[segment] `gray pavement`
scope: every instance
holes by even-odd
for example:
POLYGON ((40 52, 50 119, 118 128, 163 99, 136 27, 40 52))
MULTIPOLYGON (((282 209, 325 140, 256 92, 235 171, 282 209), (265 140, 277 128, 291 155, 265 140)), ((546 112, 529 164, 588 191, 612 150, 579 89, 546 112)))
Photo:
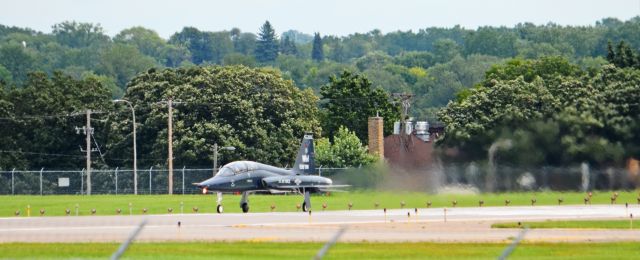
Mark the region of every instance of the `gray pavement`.
MULTIPOLYGON (((446 208, 446 221, 444 208, 418 209, 417 215, 412 208, 389 210, 385 216, 383 210, 333 211, 307 213, 299 212, 252 213, 244 214, 187 214, 120 216, 46 217, 26 217, 0 218, 0 242, 121 242, 145 218, 148 222, 137 241, 235 241, 239 240, 256 241, 327 241, 343 224, 350 227, 340 241, 376 241, 393 242, 416 241, 451 242, 505 242, 518 235, 519 229, 491 229, 490 224, 497 222, 578 219, 628 219, 629 214, 640 217, 640 205, 630 205, 628 209, 623 205, 595 205, 591 206, 549 206, 446 208)), ((535 229, 527 233, 526 241, 566 242, 613 241, 640 241, 640 230, 555 229, 545 230, 535 229)))

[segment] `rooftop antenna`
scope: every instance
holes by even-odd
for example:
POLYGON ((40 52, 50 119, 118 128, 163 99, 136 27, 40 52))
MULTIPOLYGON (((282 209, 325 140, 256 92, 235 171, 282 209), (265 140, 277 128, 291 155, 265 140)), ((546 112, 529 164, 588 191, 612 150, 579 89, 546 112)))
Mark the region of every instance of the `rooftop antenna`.
POLYGON ((411 104, 411 100, 414 95, 409 93, 394 93, 393 92, 392 97, 399 98, 401 102, 402 107, 401 114, 401 125, 400 134, 401 138, 400 139, 401 145, 407 149, 409 139, 406 133, 406 121, 409 109, 411 104))

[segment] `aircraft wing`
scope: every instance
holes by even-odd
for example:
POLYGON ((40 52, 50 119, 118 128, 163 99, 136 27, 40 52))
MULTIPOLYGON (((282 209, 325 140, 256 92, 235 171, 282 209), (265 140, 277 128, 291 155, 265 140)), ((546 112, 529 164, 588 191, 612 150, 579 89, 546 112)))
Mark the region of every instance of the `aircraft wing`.
POLYGON ((352 186, 350 185, 280 185, 276 188, 279 189, 299 190, 304 189, 314 189, 323 192, 344 192, 344 190, 340 190, 339 188, 347 188, 352 186))
POLYGON ((281 189, 290 189, 309 188, 317 188, 321 189, 326 188, 344 188, 351 187, 351 185, 279 185, 278 188, 281 189))

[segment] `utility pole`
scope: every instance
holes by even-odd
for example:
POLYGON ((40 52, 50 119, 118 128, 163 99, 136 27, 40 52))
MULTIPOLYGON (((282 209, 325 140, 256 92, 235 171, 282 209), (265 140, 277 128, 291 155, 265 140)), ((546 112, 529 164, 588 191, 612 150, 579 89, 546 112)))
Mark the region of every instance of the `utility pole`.
POLYGON ((213 171, 213 175, 214 177, 217 171, 217 166, 218 148, 218 144, 216 143, 215 142, 213 148, 214 156, 214 160, 213 171))
POLYGON ((76 133, 80 135, 80 129, 86 136, 86 147, 84 150, 80 147, 81 152, 86 152, 86 171, 87 175, 86 180, 87 185, 86 190, 86 195, 91 195, 91 152, 98 151, 91 148, 91 140, 94 130, 91 126, 91 115, 92 111, 88 108, 86 111, 86 125, 81 128, 75 126, 76 133))
POLYGON ((91 110, 87 108, 86 113, 86 129, 85 133, 86 137, 86 158, 87 180, 87 195, 91 195, 91 141, 91 133, 92 129, 90 124, 91 110))
POLYGON ((168 100, 168 176, 168 192, 170 195, 173 194, 173 157, 172 136, 172 100, 170 97, 168 100))
POLYGON ((87 175, 86 180, 87 184, 86 193, 87 195, 91 195, 91 154, 92 150, 91 145, 91 136, 93 129, 90 124, 91 118, 91 110, 87 108, 86 113, 86 126, 82 127, 83 128, 75 127, 75 129, 77 134, 80 134, 80 128, 86 136, 86 148, 84 151, 80 146, 80 150, 86 153, 86 167, 87 175))

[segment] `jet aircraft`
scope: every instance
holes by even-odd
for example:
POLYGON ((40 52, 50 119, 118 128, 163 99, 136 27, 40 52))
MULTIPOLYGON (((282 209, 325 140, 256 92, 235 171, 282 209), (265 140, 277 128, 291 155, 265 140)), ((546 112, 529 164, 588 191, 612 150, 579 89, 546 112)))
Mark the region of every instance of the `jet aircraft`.
POLYGON ((251 161, 237 161, 226 164, 211 178, 199 183, 194 183, 197 187, 201 188, 204 194, 211 192, 216 192, 217 196, 217 205, 216 209, 218 213, 223 213, 222 198, 222 192, 229 193, 242 192, 242 197, 240 203, 240 207, 245 214, 249 211, 249 202, 248 197, 250 193, 258 191, 266 191, 271 193, 294 192, 304 195, 302 206, 303 211, 307 212, 311 209, 310 192, 325 192, 335 188, 347 187, 350 185, 334 185, 331 179, 315 175, 311 175, 315 172, 315 167, 313 138, 312 134, 305 134, 301 143, 293 169, 286 169, 251 161))

